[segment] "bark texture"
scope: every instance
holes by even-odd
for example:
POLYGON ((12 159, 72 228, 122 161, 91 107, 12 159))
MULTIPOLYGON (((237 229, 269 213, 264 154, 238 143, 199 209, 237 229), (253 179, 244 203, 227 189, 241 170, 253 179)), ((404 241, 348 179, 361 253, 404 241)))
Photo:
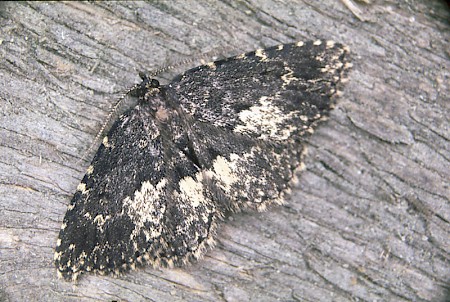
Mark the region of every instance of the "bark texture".
POLYGON ((250 1, 181 1, 66 3, 0 3, 0 301, 385 301, 448 301, 450 274, 450 169, 449 8, 444 1, 394 1, 374 0, 369 4, 356 3, 361 10, 356 16, 342 1, 289 1, 254 0, 250 1), (278 44, 317 38, 334 39, 352 48, 354 66, 344 92, 330 118, 311 138, 305 171, 301 174, 286 205, 272 208, 264 213, 244 213, 235 215, 220 227, 217 247, 191 266, 179 269, 140 269, 118 278, 85 274, 76 285, 58 279, 52 258, 60 225, 68 204, 95 150, 79 161, 91 144, 120 93, 139 81, 138 72, 174 65, 180 68, 159 75, 163 82, 175 74, 214 56, 224 57, 278 44))

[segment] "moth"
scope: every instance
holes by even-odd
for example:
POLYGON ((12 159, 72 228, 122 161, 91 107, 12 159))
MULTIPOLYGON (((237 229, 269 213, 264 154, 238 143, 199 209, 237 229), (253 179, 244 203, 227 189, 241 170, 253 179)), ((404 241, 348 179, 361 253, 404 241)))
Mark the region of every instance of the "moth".
POLYGON ((307 137, 332 108, 341 83, 345 81, 349 63, 349 49, 344 45, 330 41, 318 40, 276 46, 209 63, 189 70, 177 76, 167 85, 162 85, 155 79, 142 75, 142 82, 131 90, 130 95, 138 98, 138 104, 120 116, 104 139, 71 201, 62 223, 54 257, 59 275, 68 280, 76 280, 81 273, 88 272, 120 274, 139 265, 166 266, 183 265, 201 257, 209 246, 213 245, 218 224, 228 214, 245 210, 263 211, 270 204, 282 204, 296 170, 302 163, 302 155, 307 137))

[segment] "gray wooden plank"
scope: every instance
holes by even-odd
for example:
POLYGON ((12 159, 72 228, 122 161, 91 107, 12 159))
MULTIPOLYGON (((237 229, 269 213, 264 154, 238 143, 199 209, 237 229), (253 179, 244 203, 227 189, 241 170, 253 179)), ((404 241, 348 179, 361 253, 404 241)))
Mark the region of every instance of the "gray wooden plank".
POLYGON ((182 1, 126 2, 0 3, 0 138, 0 301, 276 301, 446 301, 449 288, 450 155, 449 106, 449 9, 444 1, 374 1, 369 5, 358 4, 367 21, 362 23, 341 1, 182 1), (167 65, 180 65, 175 69, 159 75, 163 81, 211 56, 223 57, 277 44, 319 37, 343 42, 352 48, 354 66, 344 93, 328 122, 319 128, 310 141, 305 171, 301 174, 286 205, 272 208, 264 213, 244 213, 233 216, 220 229, 217 247, 198 262, 186 268, 168 269, 145 268, 118 278, 85 274, 76 285, 57 279, 52 260, 57 234, 68 203, 94 152, 90 152, 85 161, 77 162, 90 145, 120 93, 139 81, 137 71, 154 70, 167 65))

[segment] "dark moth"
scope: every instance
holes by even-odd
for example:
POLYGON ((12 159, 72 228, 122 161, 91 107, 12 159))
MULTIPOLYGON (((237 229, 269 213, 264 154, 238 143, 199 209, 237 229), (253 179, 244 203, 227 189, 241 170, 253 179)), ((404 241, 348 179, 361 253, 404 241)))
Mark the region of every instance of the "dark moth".
POLYGON ((250 209, 261 211, 271 204, 281 204, 296 170, 301 164, 305 140, 323 117, 327 116, 333 105, 335 96, 348 68, 348 48, 338 43, 320 40, 281 45, 214 62, 191 69, 173 79, 169 85, 163 86, 156 80, 143 76, 143 81, 132 90, 131 94, 139 99, 138 105, 121 115, 104 139, 70 203, 61 228, 54 258, 58 271, 65 279, 74 280, 84 271, 104 273, 120 273, 141 264, 160 266, 182 265, 203 255, 207 247, 211 245, 219 222, 227 213, 250 209))

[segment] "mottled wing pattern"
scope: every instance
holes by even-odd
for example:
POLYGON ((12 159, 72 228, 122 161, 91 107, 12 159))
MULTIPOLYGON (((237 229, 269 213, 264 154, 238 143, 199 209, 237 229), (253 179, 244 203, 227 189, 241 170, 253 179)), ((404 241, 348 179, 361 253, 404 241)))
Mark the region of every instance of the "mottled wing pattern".
POLYGON ((175 78, 169 86, 174 89, 168 93, 179 102, 181 107, 188 113, 193 115, 195 121, 212 123, 213 126, 226 128, 236 133, 243 133, 263 140, 288 142, 292 139, 302 139, 305 131, 310 131, 310 125, 328 113, 333 103, 332 98, 350 66, 348 48, 341 44, 330 41, 317 40, 276 46, 263 50, 263 49, 201 66, 189 70, 175 78))
POLYGON ((228 208, 234 211, 247 208, 264 209, 269 203, 281 203, 295 169, 300 165, 303 142, 320 120, 327 116, 334 102, 333 97, 337 92, 337 88, 351 65, 347 62, 349 53, 348 48, 335 42, 318 40, 277 46, 210 63, 187 71, 174 79, 167 89, 167 96, 177 102, 186 114, 193 117, 189 135, 193 142, 194 150, 203 161, 203 168, 217 167, 219 158, 223 171, 214 177, 215 183, 219 185, 215 190, 233 198, 228 208))
POLYGON ((190 70, 177 77, 168 86, 160 86, 156 80, 143 77, 143 82, 132 90, 132 95, 139 97, 139 105, 123 114, 114 124, 100 147, 70 203, 60 231, 54 259, 60 275, 69 280, 75 280, 84 270, 102 273, 120 273, 141 264, 148 263, 154 266, 180 265, 200 257, 208 246, 212 244, 217 222, 229 212, 251 209, 262 210, 271 203, 281 204, 296 169, 300 166, 304 139, 330 110, 338 87, 349 67, 347 48, 334 42, 317 41, 282 45, 207 64, 190 70))
MULTIPOLYGON (((100 147, 78 188, 69 206, 61 227, 54 257, 55 263, 61 276, 68 280, 76 280, 79 274, 86 270, 102 273, 120 273, 139 264, 149 263, 155 266, 164 265, 180 264, 192 258, 197 258, 210 242, 214 231, 217 212, 213 203, 202 203, 197 199, 201 192, 196 192, 197 179, 190 177, 192 184, 183 178, 198 175, 199 169, 181 150, 176 147, 149 107, 143 104, 127 112, 116 121, 100 147)), ((171 122, 177 121, 175 116, 171 122)))

